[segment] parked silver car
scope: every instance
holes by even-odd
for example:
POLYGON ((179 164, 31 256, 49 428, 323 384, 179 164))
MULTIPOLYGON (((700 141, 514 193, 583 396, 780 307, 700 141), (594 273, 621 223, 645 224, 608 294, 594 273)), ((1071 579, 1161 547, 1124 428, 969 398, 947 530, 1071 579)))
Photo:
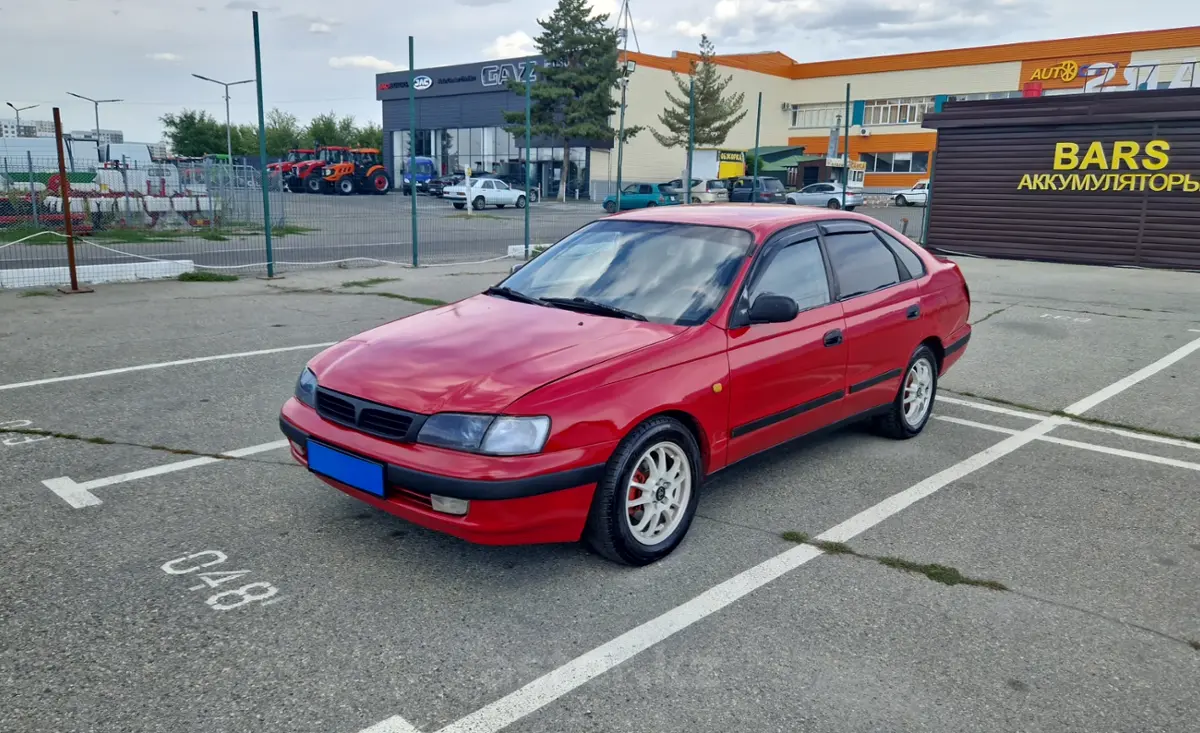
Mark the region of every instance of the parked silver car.
MULTIPOLYGON (((842 184, 828 182, 812 184, 794 192, 788 193, 786 197, 786 204, 809 206, 816 206, 833 209, 842 208, 842 184)), ((851 189, 846 192, 845 201, 845 210, 850 211, 864 204, 864 198, 861 191, 851 189)))

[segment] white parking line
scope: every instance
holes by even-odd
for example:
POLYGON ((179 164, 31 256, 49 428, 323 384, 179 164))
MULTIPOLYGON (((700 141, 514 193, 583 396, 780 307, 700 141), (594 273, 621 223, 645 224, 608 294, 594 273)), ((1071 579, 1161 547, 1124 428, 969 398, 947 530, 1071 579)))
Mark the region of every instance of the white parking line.
POLYGON ((0 391, 10 390, 56 383, 81 380, 132 372, 149 370, 208 362, 273 354, 301 350, 321 348, 333 345, 337 342, 325 342, 243 352, 225 354, 146 364, 111 369, 100 371, 0 385, 0 391))
MULTIPOLYGON (((1193 470, 1200 471, 1200 464, 1171 458, 1100 445, 1043 435, 1037 440, 1065 446, 1160 464, 1193 470)), ((1010 435, 1014 435, 1021 431, 964 419, 947 416, 934 416, 937 420, 959 425, 1010 435)))
MULTIPOLYGON (((729 579, 690 600, 553 670, 494 702, 441 729, 438 733, 494 733, 551 703, 634 656, 723 608, 777 578, 823 554, 809 544, 792 548, 729 579)), ((1062 416, 1050 416, 1045 419, 865 510, 818 536, 821 540, 845 542, 953 482, 982 468, 1036 440, 1070 420, 1062 416)), ((1199 338, 1130 376, 1072 405, 1069 411, 1078 414, 1103 402, 1200 348, 1199 338)), ((395 716, 361 732, 374 733, 405 730, 401 725, 410 726, 401 716, 395 716)))
MULTIPOLYGON (((79 484, 69 477, 60 477, 41 481, 44 485, 76 509, 102 504, 101 500, 92 494, 92 490, 130 481, 171 473, 224 461, 220 458, 205 456, 84 482, 79 484)), ((288 445, 287 439, 229 451, 219 455, 231 458, 239 458, 282 448, 288 445)))
POLYGON ((1040 420, 1045 419, 1046 415, 1016 410, 995 405, 949 397, 939 394, 936 398, 937 402, 969 407, 979 410, 1033 420, 1040 420))

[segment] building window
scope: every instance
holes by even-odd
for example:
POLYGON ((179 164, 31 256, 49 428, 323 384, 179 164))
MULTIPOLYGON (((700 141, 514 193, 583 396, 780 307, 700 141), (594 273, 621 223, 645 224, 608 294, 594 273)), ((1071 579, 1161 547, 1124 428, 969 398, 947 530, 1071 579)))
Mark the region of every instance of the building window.
POLYGON ((839 124, 839 117, 845 110, 844 104, 826 103, 818 104, 792 105, 791 114, 791 128, 817 128, 826 129, 831 128, 839 124))
POLYGON ((869 127, 883 125, 917 124, 921 122, 925 113, 933 111, 935 104, 935 97, 915 97, 894 99, 868 100, 865 104, 863 126, 869 127))
POLYGON ((917 173, 922 174, 928 172, 929 152, 899 152, 890 153, 863 154, 862 159, 866 164, 866 173, 917 173))
POLYGON ((949 98, 953 101, 973 101, 994 99, 1015 98, 1022 97, 1023 93, 1017 89, 1013 91, 989 92, 983 92, 953 95, 949 98))

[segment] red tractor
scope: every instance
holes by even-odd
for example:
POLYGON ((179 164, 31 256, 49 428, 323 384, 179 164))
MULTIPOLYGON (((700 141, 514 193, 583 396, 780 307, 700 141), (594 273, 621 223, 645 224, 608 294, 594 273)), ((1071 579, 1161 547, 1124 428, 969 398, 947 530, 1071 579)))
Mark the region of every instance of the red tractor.
POLYGON ((285 177, 292 171, 296 164, 308 161, 313 161, 316 157, 316 150, 310 149, 291 149, 283 161, 267 164, 267 170, 273 173, 277 173, 285 177))
POLYGON ((287 188, 291 191, 298 192, 321 193, 323 189, 323 171, 326 165, 350 161, 350 148, 343 146, 322 146, 317 148, 316 155, 314 159, 294 164, 290 173, 286 174, 283 179, 287 188))
POLYGON ((344 162, 327 165, 323 170, 323 189, 325 193, 337 193, 343 195, 358 193, 368 193, 385 196, 391 189, 391 180, 382 163, 379 150, 372 148, 356 148, 351 150, 348 159, 344 162))

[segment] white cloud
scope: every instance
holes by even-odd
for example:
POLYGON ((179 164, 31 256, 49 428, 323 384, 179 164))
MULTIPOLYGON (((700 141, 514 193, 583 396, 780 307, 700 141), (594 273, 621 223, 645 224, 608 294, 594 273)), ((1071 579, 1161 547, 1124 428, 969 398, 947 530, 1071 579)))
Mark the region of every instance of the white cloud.
POLYGON ((146 54, 146 58, 156 61, 172 62, 181 60, 181 56, 168 52, 161 52, 159 53, 152 53, 146 54))
POLYGON ((621 4, 620 0, 590 0, 590 4, 592 9, 592 15, 608 14, 611 19, 615 19, 621 4))
POLYGON ((536 45, 533 39, 523 31, 518 31, 497 37, 493 42, 483 49, 483 53, 490 59, 524 56, 536 53, 536 45))
POLYGON ((399 69, 399 65, 387 60, 377 58, 373 56, 343 56, 341 57, 331 57, 328 62, 329 66, 336 69, 366 69, 380 72, 393 71, 399 69))
POLYGON ((310 24, 308 31, 311 33, 318 34, 329 34, 333 32, 332 26, 324 22, 314 22, 310 24))

